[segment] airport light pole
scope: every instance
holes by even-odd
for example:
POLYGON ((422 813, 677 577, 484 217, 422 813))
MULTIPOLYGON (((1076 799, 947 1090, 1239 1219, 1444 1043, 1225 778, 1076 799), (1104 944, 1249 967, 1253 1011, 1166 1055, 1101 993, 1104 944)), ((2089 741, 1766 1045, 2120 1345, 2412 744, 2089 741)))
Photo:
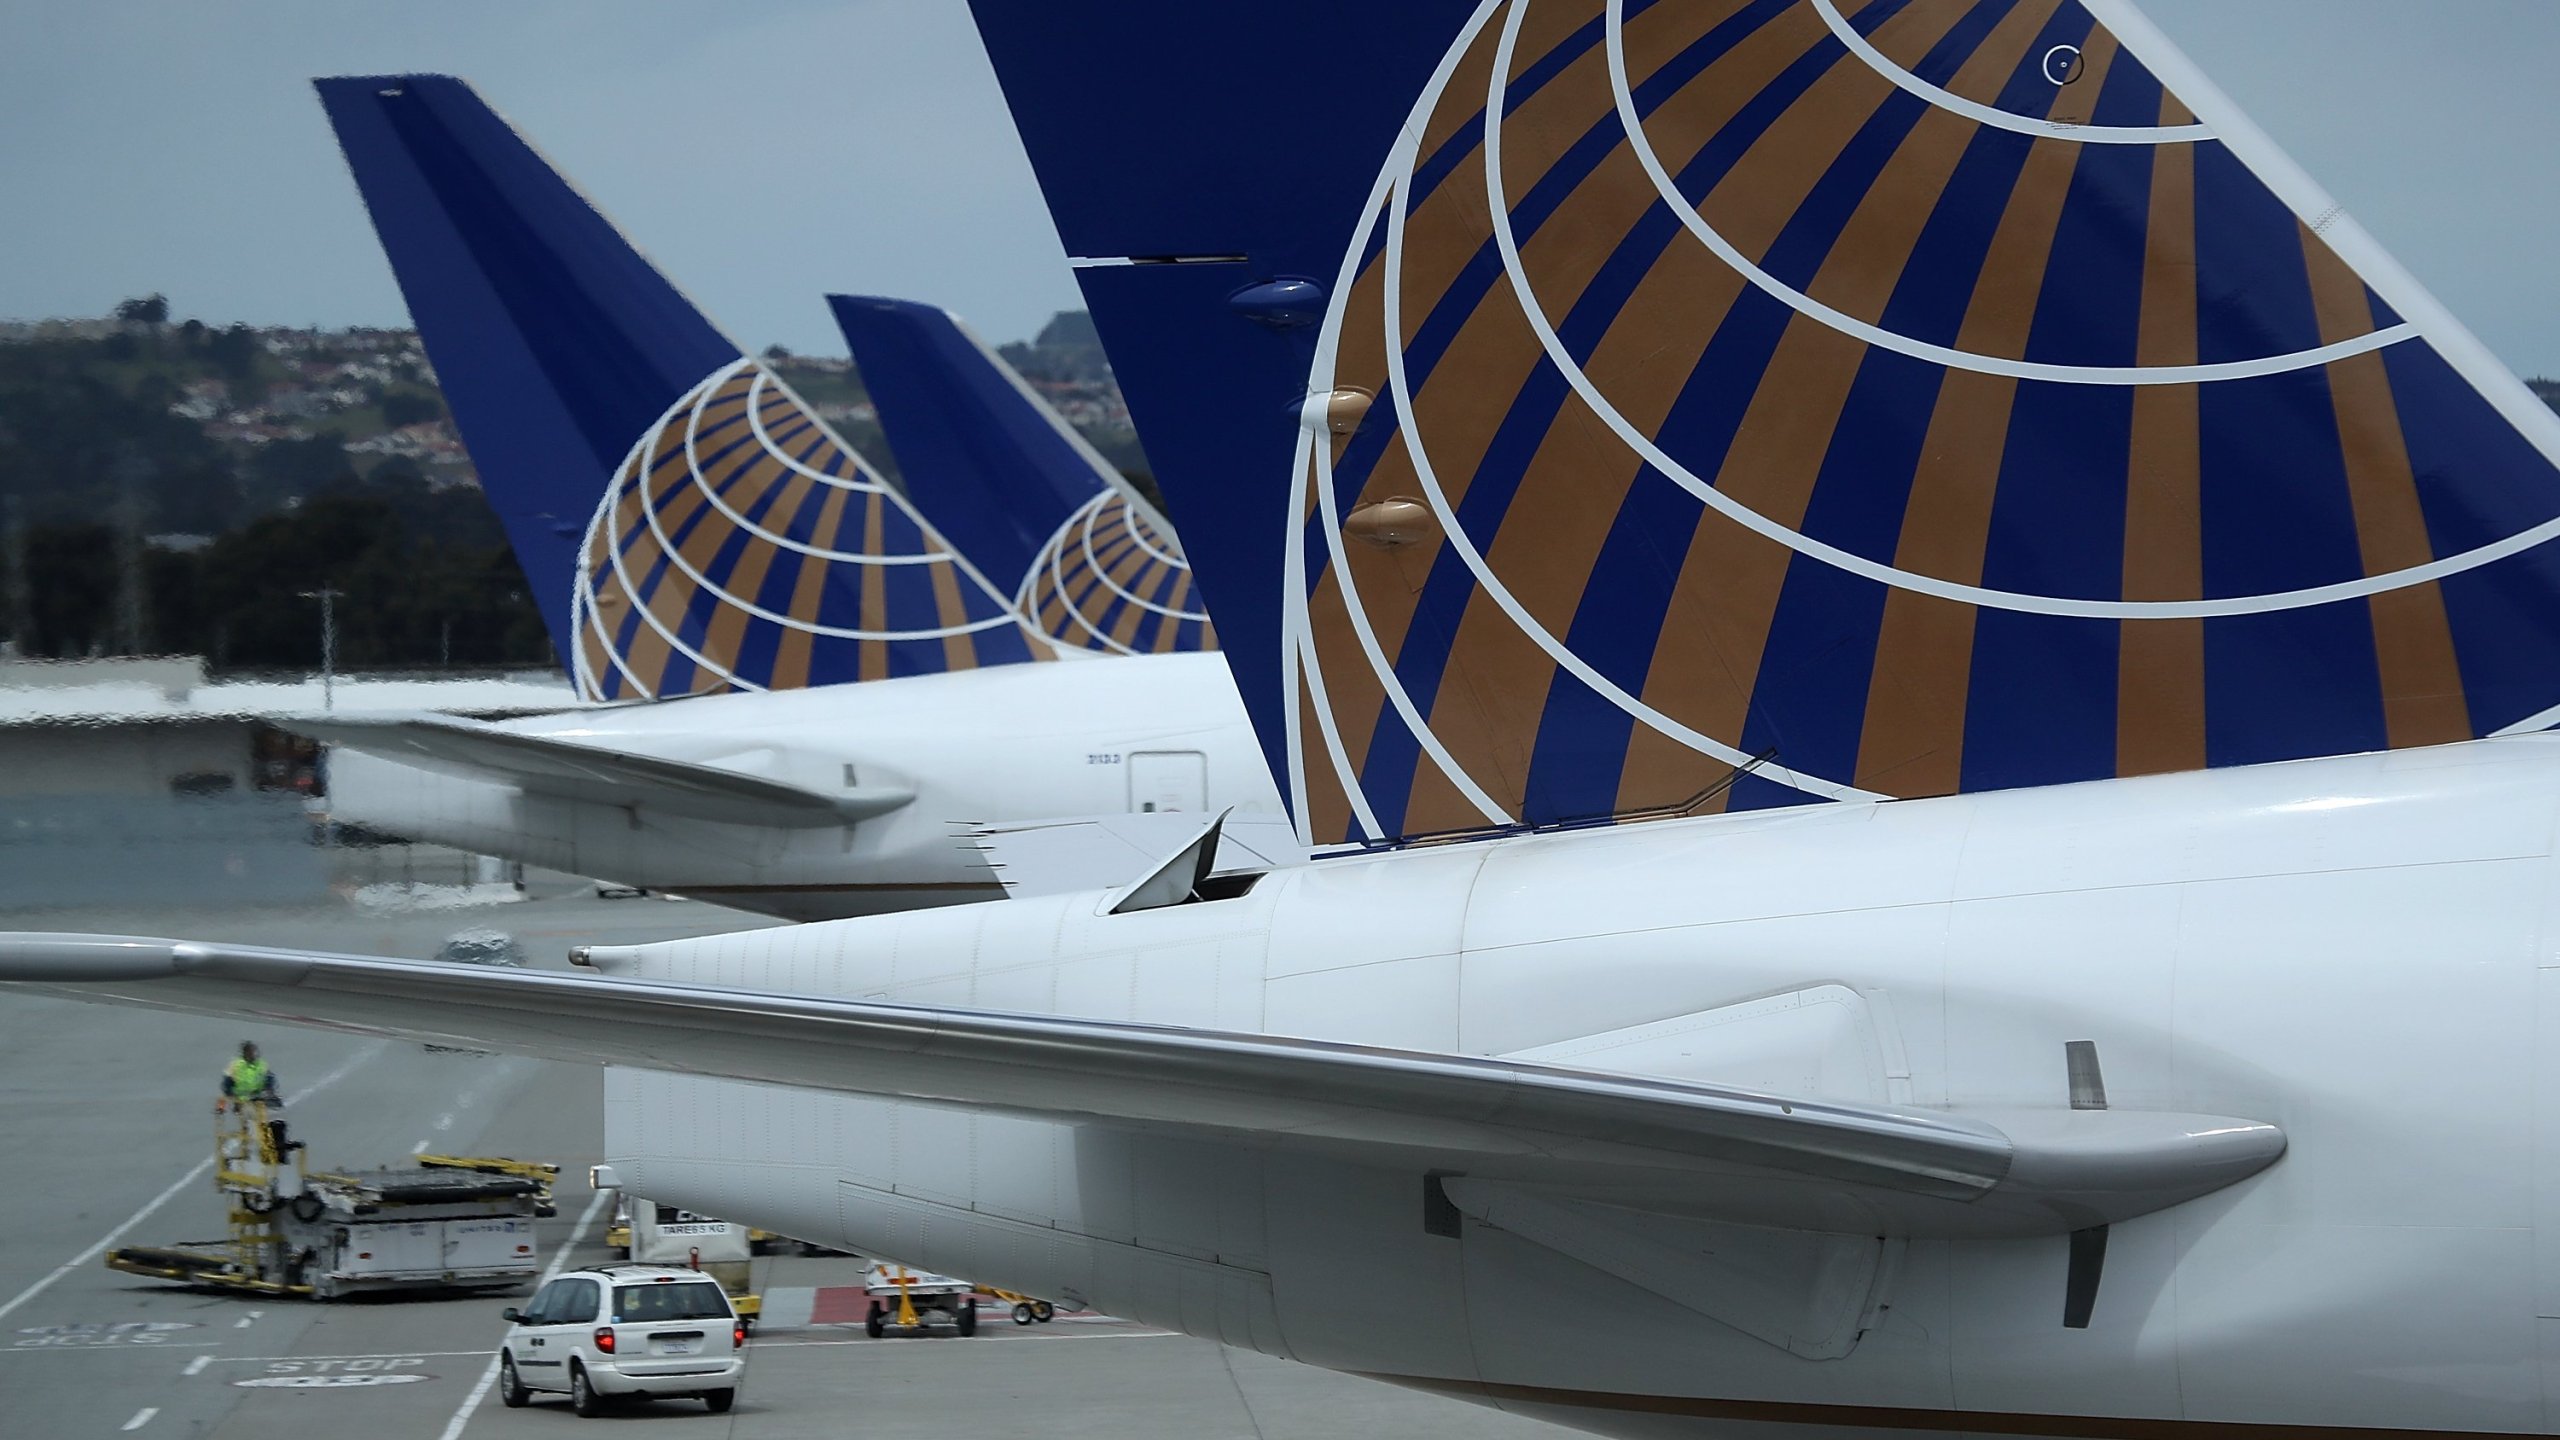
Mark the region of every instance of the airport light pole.
POLYGON ((336 630, 334 620, 334 599, 344 592, 325 586, 317 589, 298 592, 301 598, 317 598, 321 601, 322 624, 322 672, 325 712, 334 709, 334 656, 336 641, 336 630))

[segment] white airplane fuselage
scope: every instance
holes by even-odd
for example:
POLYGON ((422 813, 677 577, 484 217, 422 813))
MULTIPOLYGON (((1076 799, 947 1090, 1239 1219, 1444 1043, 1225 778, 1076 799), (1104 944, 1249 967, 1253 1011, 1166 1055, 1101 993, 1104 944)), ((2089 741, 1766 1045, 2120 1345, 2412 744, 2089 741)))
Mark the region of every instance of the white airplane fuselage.
POLYGON ((2560 1119, 2560 740, 2529 736, 2433 749, 1955 798, 1763 812, 1325 861, 1268 874, 1241 897, 1110 916, 1085 893, 598 952, 612 974, 1291 1035, 1722 1080, 1787 1093, 1928 1107, 2064 1105, 2068 1043, 2094 1041, 2109 1104, 2273 1121, 2291 1141, 2276 1165, 2228 1189, 2114 1227, 2086 1328, 2065 1327, 2066 1238, 1867 1233, 1776 1200, 1756 1224, 1662 1219, 1663 1196, 1594 1231, 1529 1208, 1525 1224, 1430 1203, 1425 1176, 1350 1148, 1326 1155, 723 1082, 617 1070, 608 1085, 608 1153, 634 1193, 1323 1366, 1395 1380, 1614 1435, 1842 1436, 1891 1430, 2069 1436, 2451 1431, 2560 1432, 2560 1171, 2543 1162, 2560 1119))
POLYGON ((716 766, 818 790, 889 786, 913 790, 913 802, 859 823, 808 829, 731 824, 527 791, 496 776, 474 779, 337 747, 329 771, 333 815, 392 833, 621 883, 681 893, 803 921, 991 899, 1006 893, 982 857, 955 834, 955 825, 1153 810, 1277 812, 1279 801, 1221 655, 1203 653, 1027 664, 800 690, 710 696, 524 718, 501 727, 626 752, 716 766))

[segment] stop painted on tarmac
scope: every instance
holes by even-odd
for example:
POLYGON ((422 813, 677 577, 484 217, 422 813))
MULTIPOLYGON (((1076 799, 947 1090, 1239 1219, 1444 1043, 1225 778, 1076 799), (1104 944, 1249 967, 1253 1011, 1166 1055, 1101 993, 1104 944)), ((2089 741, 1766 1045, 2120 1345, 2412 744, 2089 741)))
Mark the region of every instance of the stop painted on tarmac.
POLYGON ((266 1366, 268 1373, 229 1382, 238 1388, 357 1388, 414 1383, 437 1378, 416 1368, 424 1364, 424 1357, 371 1357, 343 1360, 275 1361, 266 1366))

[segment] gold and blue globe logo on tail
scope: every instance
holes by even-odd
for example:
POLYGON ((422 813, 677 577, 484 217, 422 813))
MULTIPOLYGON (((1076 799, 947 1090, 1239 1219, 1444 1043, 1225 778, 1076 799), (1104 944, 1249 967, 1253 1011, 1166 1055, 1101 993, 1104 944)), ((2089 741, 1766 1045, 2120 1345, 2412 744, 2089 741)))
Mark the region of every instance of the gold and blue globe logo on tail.
POLYGON ((612 700, 795 688, 1051 658, 1051 648, 1027 633, 1005 597, 937 535, 898 493, 854 454, 768 368, 743 357, 713 372, 679 398, 634 445, 596 507, 581 550, 574 599, 576 683, 587 699, 612 700))
POLYGON ((1216 649, 1214 629, 1197 596, 1191 571, 1177 547, 1116 489, 1104 489, 1069 516, 1036 557, 1017 594, 1018 609, 1042 633, 1062 643, 1111 654, 1169 653, 1216 649))
POLYGON ((1286 530, 1283 635, 1295 800, 1318 843, 1506 825, 2007 788, 2460 740, 2548 715, 2552 588, 2560 425, 2346 217, 2137 20, 2080 0, 1485 0, 1451 44, 1388 157, 1323 295, 1286 530))
POLYGON ((1021 625, 1011 606, 1012 562, 994 585, 854 452, 783 381, 724 334, 463 81, 439 75, 386 75, 316 82, 456 420, 580 696, 613 702, 810 687, 1055 658, 1056 648, 1021 625))

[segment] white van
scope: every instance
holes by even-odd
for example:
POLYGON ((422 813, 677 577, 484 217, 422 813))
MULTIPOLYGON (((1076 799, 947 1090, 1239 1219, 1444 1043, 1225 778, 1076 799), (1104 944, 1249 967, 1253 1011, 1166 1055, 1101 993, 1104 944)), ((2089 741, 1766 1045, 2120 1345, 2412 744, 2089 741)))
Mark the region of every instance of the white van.
POLYGON ((525 1406, 535 1391, 566 1393, 579 1416, 599 1416, 614 1398, 701 1398, 714 1414, 730 1411, 745 1371, 746 1326, 720 1285, 702 1272, 672 1266, 616 1264, 567 1273, 545 1284, 527 1307, 502 1311, 513 1327, 502 1344, 499 1388, 504 1406, 525 1406))

